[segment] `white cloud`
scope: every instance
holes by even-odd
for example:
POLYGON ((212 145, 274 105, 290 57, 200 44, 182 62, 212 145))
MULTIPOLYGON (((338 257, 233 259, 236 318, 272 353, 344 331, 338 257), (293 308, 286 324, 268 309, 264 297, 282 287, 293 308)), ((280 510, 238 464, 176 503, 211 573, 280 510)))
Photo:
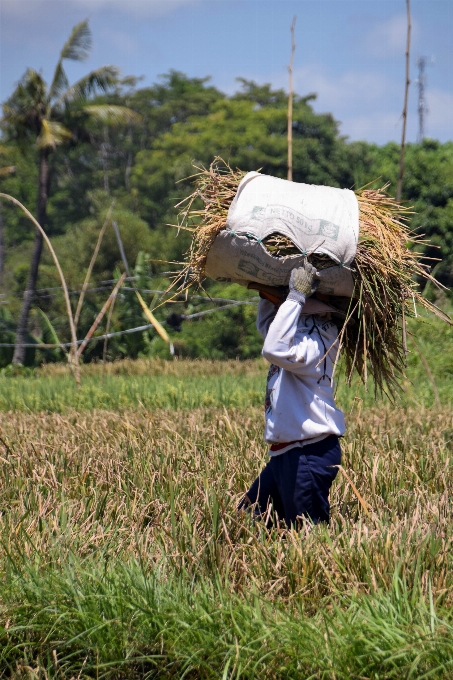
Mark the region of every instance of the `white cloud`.
MULTIPOLYGON (((335 118, 341 122, 341 131, 352 139, 366 139, 380 143, 393 139, 399 141, 401 136, 403 100, 403 92, 401 84, 380 73, 348 72, 338 77, 327 73, 323 70, 305 67, 296 74, 296 90, 300 93, 315 92, 319 95, 314 105, 317 111, 332 112, 335 118)), ((444 140, 453 138, 453 92, 429 87, 426 93, 428 109, 425 122, 425 136, 444 140)), ((413 83, 410 90, 407 137, 409 141, 415 141, 418 127, 417 106, 417 91, 413 83)))
POLYGON ((318 102, 326 111, 334 111, 340 108, 353 108, 379 104, 388 97, 392 88, 386 77, 381 73, 350 71, 338 76, 333 76, 320 67, 306 66, 296 70, 294 79, 295 83, 295 90, 300 93, 314 92, 318 94, 318 102))
MULTIPOLYGON (((400 55, 404 55, 406 46, 407 28, 407 19, 406 14, 397 14, 387 20, 376 22, 372 28, 364 34, 362 41, 362 46, 365 51, 372 56, 378 58, 386 58, 400 55)), ((418 36, 418 26, 416 21, 412 17, 411 22, 412 26, 411 31, 411 44, 413 46, 418 36)))
POLYGON ((397 111, 389 112, 370 112, 362 114, 348 116, 342 121, 341 128, 341 132, 346 135, 352 140, 365 140, 380 143, 385 143, 391 140, 399 141, 401 137, 401 132, 400 115, 397 111))
POLYGON ((336 77, 322 69, 314 69, 310 67, 305 67, 297 72, 296 81, 297 85, 296 90, 301 93, 315 92, 318 96, 314 104, 315 111, 330 112, 341 122, 341 132, 353 139, 366 139, 380 143, 399 137, 401 113, 399 109, 402 88, 396 88, 394 83, 383 74, 376 72, 349 71, 336 77))
POLYGON ((121 26, 126 18, 135 21, 144 21, 158 18, 176 11, 184 6, 194 5, 203 0, 0 0, 0 22, 2 47, 28 47, 39 48, 41 53, 52 54, 58 52, 73 26, 87 17, 92 28, 97 24, 104 25, 107 21, 110 26, 115 25, 119 27, 114 29, 111 36, 113 44, 124 54, 132 54, 135 50, 133 36, 127 37, 121 26))
POLYGON ((185 5, 192 5, 197 3, 201 0, 68 0, 75 6, 83 6, 90 10, 99 11, 97 10, 114 9, 124 14, 128 14, 140 18, 148 18, 161 16, 172 12, 185 5))
MULTIPOLYGON (((317 112, 330 112, 341 124, 341 132, 352 140, 365 139, 379 143, 401 139, 403 99, 403 83, 387 74, 374 71, 348 71, 337 76, 320 65, 304 66, 296 70, 294 76, 295 91, 302 95, 312 92, 318 94, 313 106, 317 112)), ((428 87, 426 96, 429 110, 426 119, 426 135, 443 140, 453 139, 453 92, 428 87)), ((416 141, 418 123, 417 112, 417 92, 413 81, 410 91, 407 134, 407 140, 416 141)), ((288 89, 288 78, 286 72, 282 71, 270 79, 274 87, 288 89)), ((248 78, 254 79, 253 73, 248 78)))

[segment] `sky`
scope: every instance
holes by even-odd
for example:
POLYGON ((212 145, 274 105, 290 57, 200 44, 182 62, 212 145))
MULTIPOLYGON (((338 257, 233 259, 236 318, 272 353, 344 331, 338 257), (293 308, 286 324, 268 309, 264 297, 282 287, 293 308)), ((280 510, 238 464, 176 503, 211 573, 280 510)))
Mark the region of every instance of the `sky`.
MULTIPOLYGON (((87 61, 82 64, 67 63, 67 72, 73 80, 100 66, 112 63, 121 69, 122 74, 142 77, 141 86, 151 85, 171 69, 182 71, 191 77, 209 77, 215 86, 230 94, 239 88, 236 78, 241 77, 287 89, 290 52, 290 24, 296 15, 294 71, 294 90, 301 95, 317 93, 314 109, 318 112, 331 112, 340 123, 340 132, 353 140, 361 139, 382 144, 392 140, 400 141, 405 78, 406 0, 0 0, 0 100, 5 101, 28 66, 40 71, 50 80, 61 49, 74 24, 89 18, 94 46, 87 61)), ((411 0, 412 31, 411 70, 407 140, 416 141, 418 128, 417 57, 428 57, 426 97, 428 108, 425 126, 426 136, 445 141, 453 139, 453 0, 411 0)))

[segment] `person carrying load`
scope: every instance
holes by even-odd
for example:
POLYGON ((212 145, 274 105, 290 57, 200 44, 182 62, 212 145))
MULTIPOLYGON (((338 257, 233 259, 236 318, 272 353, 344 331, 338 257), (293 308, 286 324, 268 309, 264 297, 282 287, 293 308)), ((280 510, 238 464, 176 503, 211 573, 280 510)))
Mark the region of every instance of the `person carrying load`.
POLYGON ((356 372, 366 389, 370 379, 374 383, 375 393, 395 399, 400 390, 406 367, 406 320, 417 315, 417 305, 451 325, 452 319, 424 296, 418 282, 425 280, 442 289, 420 257, 419 238, 409 228, 412 209, 393 199, 385 189, 368 186, 355 190, 293 182, 255 172, 242 172, 216 157, 209 168, 199 168, 194 180, 195 191, 178 205, 182 210, 176 228, 192 231, 192 241, 185 263, 172 284, 181 293, 208 277, 218 282, 236 283, 259 291, 262 298, 259 303, 258 328, 264 339, 263 356, 271 363, 267 383, 265 439, 270 446, 270 461, 250 488, 239 507, 253 509, 271 523, 271 509, 291 527, 307 517, 314 523, 329 520, 329 491, 341 460, 340 438, 345 430, 343 413, 335 406, 332 381, 333 364, 342 350, 345 384, 350 385, 356 372), (272 296, 290 285, 284 301, 272 296), (338 313, 342 318, 338 332, 335 321, 338 313))
POLYGON ((281 304, 266 293, 261 292, 256 326, 264 339, 262 354, 271 364, 268 374, 265 404, 265 439, 269 446, 270 460, 240 502, 239 509, 250 509, 253 505, 255 514, 271 525, 273 512, 289 526, 298 527, 304 517, 315 524, 329 521, 329 492, 341 461, 341 449, 339 439, 345 432, 344 414, 335 406, 333 390, 332 371, 337 352, 338 329, 333 320, 338 310, 313 297, 319 283, 316 268, 305 259, 304 264, 291 272, 288 295, 281 304))

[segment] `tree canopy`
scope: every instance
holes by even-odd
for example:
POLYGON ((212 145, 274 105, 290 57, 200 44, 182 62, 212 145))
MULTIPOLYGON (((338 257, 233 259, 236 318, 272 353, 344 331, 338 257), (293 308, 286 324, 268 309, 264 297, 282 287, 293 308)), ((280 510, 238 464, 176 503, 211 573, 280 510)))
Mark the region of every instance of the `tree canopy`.
MULTIPOLYGON (((237 92, 228 96, 212 86, 208 78, 193 78, 172 70, 151 87, 142 88, 135 78, 120 79, 112 66, 83 80, 76 86, 69 87, 61 70, 62 55, 52 83, 46 91, 38 71, 29 71, 5 106, 3 141, 9 148, 15 173, 0 177, 1 190, 16 196, 32 209, 37 200, 37 160, 43 144, 53 148, 47 209, 47 230, 52 236, 70 287, 76 291, 80 286, 101 227, 113 200, 113 215, 120 228, 128 261, 139 268, 143 290, 163 288, 169 284, 168 271, 182 258, 189 244, 187 234, 165 225, 176 222, 175 204, 190 193, 194 166, 207 165, 219 154, 232 166, 286 178, 287 168, 287 94, 282 90, 239 78, 237 92), (42 128, 32 127, 34 120, 26 106, 18 107, 21 100, 50 103, 38 107, 42 128), (24 156, 22 152, 28 134, 38 141, 24 156), (121 109, 135 112, 121 118, 121 109), (83 130, 79 145, 72 141, 83 130), (101 88, 102 78, 112 87, 101 88), (74 116, 69 125, 69 108, 74 116)), ((295 96, 293 111, 293 171, 294 181, 354 188, 372 181, 379 185, 389 182, 389 192, 395 193, 400 147, 392 142, 381 147, 363 142, 350 142, 340 134, 339 124, 331 114, 317 114, 313 108, 314 94, 295 96)), ((426 257, 443 257, 434 273, 450 286, 453 268, 453 142, 443 144, 427 139, 421 144, 407 145, 403 198, 415 207, 411 226, 441 248, 425 247, 426 257)), ((254 308, 244 307, 183 323, 180 335, 168 327, 181 353, 192 356, 245 357, 258 353, 259 341, 254 330, 254 308)), ((11 320, 4 320, 5 334, 19 311, 21 293, 25 288, 31 249, 30 229, 10 207, 3 208, 6 261, 2 291, 11 320)), ((50 259, 45 254, 38 278, 36 304, 48 317, 60 336, 67 334, 60 294, 50 290, 59 285, 50 259)), ((113 229, 108 228, 92 276, 93 289, 117 278, 122 265, 113 229)), ((130 338, 110 341, 109 357, 146 354, 167 354, 168 348, 151 330, 130 338)), ((135 297, 125 292, 118 298, 111 322, 115 330, 146 323, 135 297)), ((81 333, 89 327, 107 294, 105 290, 89 293, 81 320, 81 333)), ((167 309, 158 307, 156 314, 163 321, 172 311, 189 315, 207 307, 205 303, 191 299, 167 309)), ((209 294, 239 299, 253 294, 237 287, 228 290, 208 281, 209 294)), ((86 351, 87 360, 103 354, 100 342, 86 351)), ((42 326, 37 316, 34 323, 36 337, 42 337, 42 326)), ((89 49, 82 32, 78 51, 89 49)), ((154 293, 144 294, 151 305, 154 293)))

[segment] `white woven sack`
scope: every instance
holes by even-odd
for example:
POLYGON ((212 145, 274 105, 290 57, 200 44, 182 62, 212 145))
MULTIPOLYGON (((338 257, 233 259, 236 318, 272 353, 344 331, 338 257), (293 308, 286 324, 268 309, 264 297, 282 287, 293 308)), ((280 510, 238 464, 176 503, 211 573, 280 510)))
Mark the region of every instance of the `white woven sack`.
POLYGON ((326 253, 337 265, 320 271, 321 284, 318 291, 334 295, 351 296, 354 285, 350 266, 356 254, 359 229, 359 213, 357 199, 352 191, 328 187, 295 183, 253 172, 246 175, 239 185, 237 194, 230 207, 225 230, 220 232, 209 252, 206 264, 206 274, 216 280, 246 282, 253 281, 271 285, 288 285, 291 270, 300 264, 306 252, 326 253), (272 256, 261 243, 263 239, 273 233, 285 235, 301 250, 301 254, 279 258, 272 256))

